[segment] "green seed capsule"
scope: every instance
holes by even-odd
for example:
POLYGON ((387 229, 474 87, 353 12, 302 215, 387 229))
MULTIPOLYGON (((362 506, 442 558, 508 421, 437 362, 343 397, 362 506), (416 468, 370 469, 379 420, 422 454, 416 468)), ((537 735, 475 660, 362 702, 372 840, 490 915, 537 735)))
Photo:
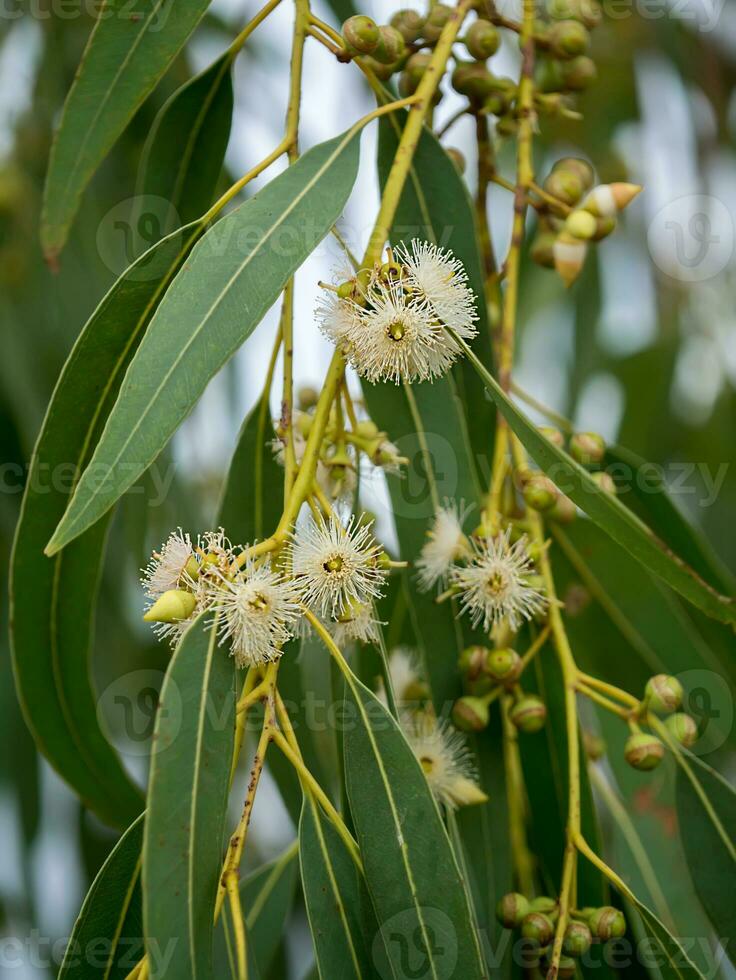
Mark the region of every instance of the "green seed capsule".
POLYGON ((343 22, 342 34, 348 49, 353 55, 364 55, 371 54, 376 48, 379 42, 379 28, 371 18, 365 15, 356 15, 343 22))
POLYGON ((624 936, 626 931, 626 922, 623 913, 614 907, 602 907, 595 910, 589 918, 590 931, 598 938, 604 941, 624 936))
POLYGON ((452 719, 456 727, 464 731, 481 731, 487 727, 489 719, 489 709, 487 704, 479 698, 474 696, 465 696, 460 698, 454 703, 452 711, 452 719))
POLYGON ((573 458, 582 465, 589 466, 596 465, 602 462, 606 449, 605 442, 600 434, 593 432, 581 432, 573 435, 570 440, 569 451, 573 458))
POLYGON ((585 190, 583 180, 576 170, 561 168, 554 168, 544 181, 544 189, 558 199, 569 205, 573 206, 579 203, 585 190))
POLYGON ((517 652, 509 648, 491 650, 487 657, 485 668, 490 677, 497 682, 509 684, 517 680, 521 671, 521 658, 517 652))
POLYGON ((554 933, 554 926, 551 920, 544 914, 537 912, 530 912, 523 920, 521 926, 521 933, 524 938, 529 940, 542 947, 547 946, 553 937, 554 933))
POLYGON ((624 752, 626 761, 634 768, 641 771, 651 771, 659 765, 664 755, 664 744, 655 736, 644 733, 634 733, 627 739, 624 752))
POLYGON ((542 512, 549 510, 555 503, 559 494, 555 484, 544 474, 536 473, 525 484, 522 493, 525 503, 534 510, 542 512))
POLYGON ((645 690, 645 696, 650 709, 660 713, 670 713, 677 710, 681 706, 684 692, 681 684, 674 676, 659 674, 652 677, 647 683, 645 690))
POLYGON ((469 28, 465 36, 465 45, 470 55, 477 60, 484 61, 497 52, 500 44, 500 34, 496 27, 488 21, 479 18, 469 28))
POLYGON ((590 163, 583 159, 574 157, 566 157, 560 159, 554 164, 552 172, 554 173, 560 170, 565 171, 571 171, 577 174, 582 184, 584 191, 590 190, 595 182, 595 173, 593 168, 590 163))
POLYGON ((684 713, 675 713, 665 720, 665 724, 673 738, 682 746, 689 748, 697 741, 699 734, 697 724, 693 718, 689 715, 684 713))
POLYGON ((592 940, 591 931, 584 922, 572 920, 567 926, 563 940, 563 951, 567 956, 574 957, 582 956, 590 947, 592 940))
POLYGON ((568 524, 575 520, 577 516, 577 510, 576 506, 572 500, 564 494, 560 494, 553 507, 547 512, 547 516, 559 523, 564 524, 568 524))
POLYGON ((512 708, 510 712, 510 718, 512 722, 519 731, 529 734, 539 732, 546 722, 547 711, 545 705, 538 697, 531 695, 525 695, 520 698, 512 708))
POLYGON ((375 48, 372 52, 372 57, 381 64, 388 66, 395 65, 401 59, 405 52, 405 43, 402 34, 395 28, 389 25, 383 25, 378 28, 379 34, 379 39, 375 48))
POLYGON ((526 897, 518 893, 511 892, 504 895, 498 902, 496 908, 496 915, 498 922, 506 928, 517 928, 528 913, 530 909, 529 902, 526 897))

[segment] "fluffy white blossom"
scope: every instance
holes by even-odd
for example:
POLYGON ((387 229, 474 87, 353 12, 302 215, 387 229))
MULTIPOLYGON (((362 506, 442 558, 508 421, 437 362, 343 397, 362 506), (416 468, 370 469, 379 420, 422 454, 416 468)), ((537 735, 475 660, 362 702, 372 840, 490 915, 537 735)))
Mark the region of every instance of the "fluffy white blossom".
POLYGON ((402 724, 406 737, 423 770, 430 788, 437 801, 451 809, 468 804, 482 802, 487 798, 477 784, 477 774, 463 735, 444 722, 439 721, 431 714, 421 711, 402 717, 402 724))
POLYGON ((380 639, 380 627, 386 624, 376 619, 375 610, 372 604, 351 602, 339 618, 330 624, 330 631, 338 647, 354 641, 369 644, 378 643, 380 639))
POLYGON ((453 329, 464 339, 471 339, 477 332, 475 325, 477 318, 475 296, 468 283, 468 278, 462 263, 449 252, 432 244, 414 239, 409 248, 402 244, 395 250, 395 259, 403 265, 408 281, 414 290, 424 297, 431 305, 438 319, 453 329))
POLYGON ((521 619, 530 619, 547 606, 547 597, 528 582, 532 569, 532 563, 527 553, 527 540, 524 535, 516 543, 510 544, 510 527, 501 533, 495 537, 473 541, 473 556, 467 564, 455 566, 450 575, 451 583, 459 590, 462 609, 469 612, 474 628, 481 624, 486 632, 506 618, 514 631, 520 625, 521 619))
POLYGON ((261 559, 259 563, 249 560, 242 571, 232 580, 223 578, 210 594, 212 608, 219 613, 217 621, 221 642, 230 641, 232 653, 239 667, 261 664, 277 659, 281 654, 281 648, 292 636, 291 624, 299 617, 298 598, 292 583, 283 579, 270 565, 270 561, 261 559))
POLYGON ((466 512, 454 502, 448 502, 436 511, 432 525, 427 534, 427 540, 416 563, 419 588, 425 592, 438 582, 445 583, 453 563, 470 552, 470 546, 461 526, 466 512))
POLYGON ((179 528, 171 533, 158 552, 154 552, 143 573, 142 584, 147 597, 153 601, 166 591, 178 588, 187 575, 187 568, 192 558, 196 562, 195 550, 189 534, 179 528))
POLYGON ((352 516, 346 527, 332 514, 327 521, 316 522, 312 520, 296 529, 291 548, 292 571, 303 602, 318 611, 322 616, 336 619, 349 608, 350 603, 368 603, 381 596, 381 587, 386 573, 379 566, 380 549, 373 538, 370 525, 356 523, 352 516))

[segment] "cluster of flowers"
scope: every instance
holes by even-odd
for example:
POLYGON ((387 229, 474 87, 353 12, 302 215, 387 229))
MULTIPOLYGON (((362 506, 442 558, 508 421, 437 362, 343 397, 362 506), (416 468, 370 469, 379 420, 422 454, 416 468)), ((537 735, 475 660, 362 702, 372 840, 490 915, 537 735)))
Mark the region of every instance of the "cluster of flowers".
POLYGON ((456 337, 466 340, 476 336, 476 301, 462 264, 449 252, 428 243, 414 240, 409 247, 402 245, 390 251, 386 262, 370 270, 364 270, 329 289, 327 296, 317 313, 323 333, 342 350, 346 358, 360 375, 370 381, 408 382, 430 380, 445 374, 463 351, 456 337))
POLYGON ((304 627, 304 607, 327 620, 338 643, 348 639, 377 640, 378 623, 374 615, 374 602, 379 596, 387 573, 381 549, 373 537, 370 526, 351 519, 345 526, 334 516, 322 522, 311 520, 296 529, 277 568, 268 555, 249 557, 247 549, 233 547, 222 530, 206 533, 195 541, 180 529, 172 533, 144 570, 143 585, 149 604, 144 619, 153 623, 156 633, 176 644, 191 623, 204 612, 213 612, 221 641, 229 643, 238 666, 261 664, 279 658, 284 644, 304 627))
POLYGON ((462 611, 469 614, 474 627, 481 626, 485 633, 505 621, 514 632, 524 620, 529 620, 546 609, 547 601, 543 584, 535 573, 528 539, 524 534, 512 541, 513 527, 509 525, 494 536, 477 533, 467 537, 462 528, 468 510, 450 501, 436 512, 428 537, 417 563, 419 588, 426 591, 437 584, 450 588, 459 598, 462 611))

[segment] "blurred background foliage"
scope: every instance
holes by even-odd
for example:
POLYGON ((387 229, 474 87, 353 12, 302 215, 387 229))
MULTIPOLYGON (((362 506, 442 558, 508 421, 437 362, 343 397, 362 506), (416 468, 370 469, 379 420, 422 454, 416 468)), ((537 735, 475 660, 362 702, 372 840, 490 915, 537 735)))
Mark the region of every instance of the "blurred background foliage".
MULTIPOLYGON (((736 98, 736 11, 732 9, 633 2, 613 4, 594 40, 600 81, 581 99, 584 122, 543 122, 537 145, 537 171, 544 176, 557 156, 571 151, 591 158, 602 180, 631 179, 647 187, 614 236, 596 249, 577 285, 566 295, 555 275, 526 261, 522 281, 521 337, 517 381, 537 399, 659 464, 675 480, 679 464, 696 464, 675 501, 706 534, 727 565, 736 566, 734 437, 736 433, 736 326, 734 318, 733 216, 736 212, 736 98), (653 260, 649 242, 656 215, 680 197, 707 194, 724 205, 730 225, 711 229, 723 256, 713 275, 694 284, 666 275, 653 260), (711 502, 701 475, 722 473, 726 475, 711 502)), ((38 0, 32 6, 7 4, 0 13, 0 436, 2 443, 0 550, 6 568, 29 457, 56 377, 86 318, 122 269, 110 257, 125 254, 110 211, 134 195, 142 147, 159 108, 177 87, 212 61, 255 10, 240 0, 216 2, 191 43, 110 154, 91 186, 58 273, 44 266, 37 239, 41 191, 53 128, 93 22, 82 2, 76 16, 60 17, 53 2, 38 0)), ((254 399, 275 322, 272 316, 214 383, 171 447, 165 467, 174 479, 164 496, 148 481, 142 492, 128 494, 113 521, 97 619, 93 669, 99 690, 134 670, 161 671, 167 654, 141 627, 137 577, 148 551, 173 527, 207 528, 241 418, 254 399)), ((46 936, 13 977, 47 976, 86 890, 115 836, 89 816, 36 753, 14 694, 7 640, 7 598, 3 594, 0 804, 3 860, 0 864, 0 927, 4 937, 46 936)), ((285 101, 285 61, 291 12, 286 4, 249 43, 237 62, 234 126, 225 165, 237 176, 278 140, 285 101)), ((304 146, 333 135, 371 105, 357 72, 310 47, 305 78, 304 146)), ((297 280, 297 382, 317 384, 328 353, 311 321, 317 273, 310 264, 297 280)), ((254 836, 266 858, 291 837, 288 817, 268 784, 258 802, 254 836)), ((347 220, 357 239, 368 229, 377 198, 373 134, 364 141, 360 182, 347 220)), ((505 190, 492 189, 491 210, 497 252, 502 255, 509 234, 510 200, 505 190)), ((472 189, 474 160, 472 121, 462 120, 446 139, 466 154, 472 189)), ((316 12, 336 25, 351 12, 349 0, 335 0, 332 10, 315 5, 316 12)), ((617 637, 603 641, 604 626, 587 623, 590 641, 615 656, 617 637)), ((372 505, 390 538, 384 489, 371 487, 372 505)), ((362 11, 385 23, 395 6, 374 0, 362 11)), ((514 74, 519 53, 510 45, 501 52, 501 74, 514 74)), ((500 146, 499 166, 504 173, 513 166, 513 145, 500 146)), ((449 92, 437 111, 438 125, 457 108, 449 92)), ((144 758, 125 757, 138 778, 145 779, 144 758)))

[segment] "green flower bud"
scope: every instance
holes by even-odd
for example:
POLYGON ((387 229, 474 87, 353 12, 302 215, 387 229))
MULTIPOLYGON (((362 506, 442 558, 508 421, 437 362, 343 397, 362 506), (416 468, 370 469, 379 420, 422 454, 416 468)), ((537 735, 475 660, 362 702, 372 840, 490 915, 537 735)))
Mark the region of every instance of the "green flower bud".
POLYGON ((300 410, 305 411, 316 405, 319 397, 319 393, 314 387, 305 385, 298 388, 297 399, 300 410))
POLYGON ((557 429, 550 426, 538 426, 538 432, 545 438, 559 448, 564 447, 564 435, 557 429))
POLYGON ((554 244, 556 237, 556 233, 549 231, 543 231, 536 234, 532 242, 530 252, 532 259, 536 264, 546 268, 554 268, 554 244))
POLYGON ((529 908, 530 912, 539 912, 545 914, 554 922, 558 916, 559 910, 557 901, 553 897, 543 895, 535 898, 530 902, 529 908))
POLYGON ((606 743, 601 737, 588 731, 583 731, 583 746, 587 756, 593 761, 597 761, 605 755, 606 751, 606 743))
POLYGON ((575 210, 565 219, 565 229, 573 238, 585 241, 592 239, 596 232, 597 228, 597 221, 595 217, 585 210, 575 210))
POLYGON ((598 938, 604 941, 623 937, 626 931, 626 922, 623 913, 614 907, 607 906, 596 909, 590 916, 589 921, 590 931, 598 938))
POLYGON ((525 482, 522 493, 525 503, 535 511, 548 511, 555 503, 559 493, 553 482, 545 474, 537 473, 525 482))
POLYGON ((558 523, 564 524, 568 524, 577 518, 577 510, 576 506, 572 500, 564 494, 560 494, 553 507, 547 512, 547 516, 558 523))
POLYGON ((425 20, 418 12, 412 9, 403 9, 398 11, 391 17, 390 24, 401 33, 406 43, 410 44, 417 40, 421 33, 425 20))
POLYGON ((561 20, 553 24, 549 29, 547 39, 552 52, 557 58, 568 59, 585 54, 589 47, 590 37, 588 30, 584 25, 575 20, 561 20))
POLYGON ((581 432, 573 435, 570 440, 569 451, 575 460, 581 464, 587 466, 599 464, 604 458, 606 449, 604 439, 596 432, 581 432))
POLYGON ((626 761, 634 768, 641 771, 651 771, 659 765, 664 755, 664 745, 656 736, 644 733, 634 733, 627 739, 624 752, 626 761))
POLYGON ((430 9, 422 30, 422 35, 429 43, 434 43, 438 40, 445 25, 453 14, 453 9, 450 7, 441 3, 437 3, 430 9))
POLYGON ((372 53, 372 56, 375 60, 384 65, 395 65, 405 53, 405 42, 401 33, 395 28, 389 25, 383 25, 379 27, 379 38, 378 43, 372 53))
POLYGON ((575 961, 572 957, 564 955, 560 957, 558 968, 557 975, 562 980, 568 980, 575 976, 577 966, 575 961))
POLYGON ((588 190, 593 186, 595 179, 595 174, 593 168, 587 161, 580 158, 572 157, 567 157, 559 159, 554 165, 552 172, 554 173, 560 170, 575 172, 580 179, 584 190, 588 190))
POLYGON ((342 34, 348 51, 354 55, 367 55, 372 53, 376 48, 379 42, 379 28, 371 18, 365 15, 354 15, 343 23, 342 34))
POLYGON ((474 696, 463 696, 454 703, 452 711, 452 719, 456 727, 464 731, 473 732, 480 731, 487 727, 489 719, 489 709, 487 704, 479 698, 474 696))
POLYGON ((697 724, 691 716, 682 712, 673 714, 665 720, 665 724, 673 738, 682 746, 689 748, 697 741, 699 734, 697 724))
POLYGON ((518 893, 512 892, 504 895, 499 901, 496 907, 496 917, 499 923, 505 927, 510 929, 519 927, 530 910, 529 902, 526 897, 518 893))
POLYGON ((447 147, 446 151, 448 155, 452 160, 461 175, 464 173, 466 168, 466 161, 464 156, 460 150, 454 147, 447 147))
POLYGON ((178 589, 166 590, 145 613, 143 619, 148 622, 173 623, 188 619, 194 611, 196 606, 196 597, 190 592, 178 589))
POLYGON ((431 60, 431 55, 426 52, 416 52, 408 58, 405 67, 405 71, 411 75, 418 85, 424 75, 431 60))
POLYGON ((573 920, 568 924, 564 934, 563 943, 563 951, 565 955, 572 957, 578 957, 583 955, 590 947, 592 940, 591 932, 587 925, 583 922, 573 920))
POLYGON ((647 683, 645 690, 645 696, 649 707, 653 710, 660 713, 670 713, 677 710, 681 706, 683 698, 683 688, 679 681, 674 676, 659 674, 652 677, 647 683))
POLYGON ((512 708, 510 712, 510 718, 512 722, 519 731, 529 734, 539 732, 545 723, 547 714, 546 707, 540 698, 532 695, 525 695, 520 698, 512 708))
POLYGON ((386 81, 390 79, 396 70, 396 66, 392 64, 387 65, 380 62, 372 56, 362 56, 362 64, 371 71, 379 80, 386 81))
POLYGON ((475 680, 483 673, 485 666, 487 657, 490 652, 488 648, 480 645, 472 645, 465 648, 461 653, 458 661, 458 665, 461 673, 469 680, 475 680))
POLYGON ((552 170, 545 180, 543 186, 546 191, 565 203, 572 206, 577 204, 582 198, 585 188, 582 177, 576 170, 559 167, 552 170))
POLYGON ((596 233, 592 236, 592 241, 598 242, 609 236, 616 229, 617 223, 616 218, 612 216, 604 216, 597 219, 596 233))
POLYGON ((588 88, 597 78, 597 70, 595 64, 591 58, 585 55, 581 55, 568 61, 559 63, 563 87, 572 91, 582 91, 588 88))
POLYGON ((579 20, 587 27, 592 29, 598 25, 602 18, 602 10, 597 0, 548 0, 547 10, 552 20, 579 20))
POLYGON ((371 420, 361 420, 354 431, 357 436, 363 439, 375 439, 380 433, 378 426, 371 420))
POLYGON ((616 495, 616 486, 614 481, 610 474, 605 471, 599 471, 591 474, 591 477, 601 490, 612 495, 616 495))
POLYGON ((471 63, 459 63, 452 74, 452 85, 456 91, 477 103, 481 102, 493 93, 494 89, 493 77, 484 64, 477 62, 471 63))
POLYGON ((523 937, 542 947, 546 946, 552 939, 554 934, 554 926, 551 920, 544 914, 537 912, 530 912, 523 920, 521 926, 521 933, 523 937))
POLYGON ((508 684, 515 682, 521 673, 521 658, 517 652, 509 648, 491 650, 487 656, 485 670, 496 682, 508 684))
POLYGON ((518 119, 511 115, 504 115, 498 119, 496 126, 496 135, 504 137, 514 137, 518 131, 519 126, 518 119))
POLYGON ((470 55, 477 60, 484 61, 496 53, 500 44, 500 34, 496 27, 487 20, 479 18, 468 29, 465 36, 465 45, 470 55))

